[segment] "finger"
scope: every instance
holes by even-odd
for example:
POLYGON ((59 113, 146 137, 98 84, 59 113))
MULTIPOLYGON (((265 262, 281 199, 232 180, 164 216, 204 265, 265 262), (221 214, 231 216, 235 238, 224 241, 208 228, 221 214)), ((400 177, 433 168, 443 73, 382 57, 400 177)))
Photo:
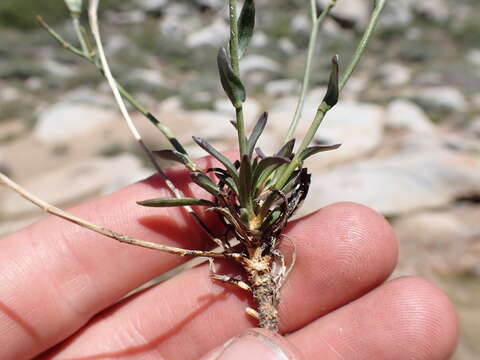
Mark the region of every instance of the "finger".
MULTIPOLYGON (((204 266, 189 271, 103 313, 78 334, 45 358, 50 359, 74 359, 82 356, 140 359, 162 355, 166 359, 184 360, 196 359, 218 345, 255 324, 245 313, 245 306, 251 306, 247 293, 212 281, 208 276, 208 268, 204 266)), ((353 204, 338 204, 323 209, 292 224, 288 230, 288 235, 297 245, 297 264, 282 294, 283 299, 280 307, 281 329, 283 333, 292 332, 319 317, 355 299, 379 284, 387 278, 395 266, 397 250, 392 231, 383 218, 365 207, 353 204)))
MULTIPOLYGON (((157 275, 170 269, 186 259, 121 244, 58 218, 50 217, 22 231, 2 239, 0 243, 0 345, 3 359, 19 359, 28 358, 62 340, 87 322, 93 315, 116 301, 130 291, 157 275)), ((113 194, 75 208, 72 212, 101 225, 141 239, 190 248, 203 249, 208 242, 203 233, 182 208, 150 209, 136 205, 136 201, 155 197, 170 196, 159 176, 125 188, 113 194)), ((200 196, 206 195, 190 183, 186 172, 175 169, 168 173, 189 197, 193 193, 200 196)), ((212 228, 219 227, 214 217, 205 215, 204 219, 212 228)), ((205 167, 213 166, 211 159, 204 159, 201 164, 205 167)))
POLYGON ((234 337, 201 359, 202 360, 239 360, 248 359, 277 360, 299 360, 303 359, 298 350, 283 337, 277 334, 261 329, 252 329, 239 336, 234 337))
POLYGON ((303 354, 308 359, 336 360, 347 359, 377 359, 400 360, 408 359, 425 360, 444 360, 449 359, 455 348, 458 336, 458 321, 454 308, 446 296, 432 284, 419 278, 401 278, 385 284, 363 297, 334 312, 333 312, 291 335, 288 338, 303 354))

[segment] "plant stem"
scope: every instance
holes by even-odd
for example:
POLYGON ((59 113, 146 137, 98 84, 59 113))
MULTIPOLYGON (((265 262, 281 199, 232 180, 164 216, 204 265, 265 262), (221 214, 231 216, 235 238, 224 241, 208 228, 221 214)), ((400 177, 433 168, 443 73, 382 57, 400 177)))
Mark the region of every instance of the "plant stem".
POLYGON ((42 200, 30 193, 5 175, 0 172, 0 184, 9 188, 30 202, 42 209, 46 212, 81 226, 97 233, 116 240, 120 242, 141 247, 160 251, 181 256, 207 257, 210 258, 238 258, 242 255, 233 253, 226 253, 210 251, 192 250, 173 247, 150 242, 134 238, 121 234, 115 232, 76 216, 54 206, 42 200))
POLYGON ((359 62, 374 31, 379 19, 380 14, 384 7, 386 0, 374 0, 374 8, 369 23, 355 52, 352 60, 346 70, 340 81, 339 85, 339 89, 341 92, 348 81, 359 62))
POLYGON ((322 122, 326 114, 331 108, 330 106, 323 102, 318 108, 316 115, 302 143, 298 149, 294 158, 289 165, 282 174, 281 174, 276 183, 276 188, 281 189, 287 182, 291 174, 294 172, 296 168, 302 165, 300 158, 301 153, 306 149, 313 139, 315 135, 318 128, 322 122))
POLYGON ((319 16, 317 14, 316 0, 311 0, 311 5, 312 25, 309 42, 307 58, 304 75, 302 88, 298 103, 295 112, 294 117, 290 125, 286 138, 284 142, 287 142, 293 138, 295 131, 302 116, 306 95, 309 89, 312 66, 320 25, 324 22, 328 15, 336 4, 336 0, 332 0, 319 16))
MULTIPOLYGON (((131 106, 132 106, 149 120, 154 126, 158 128, 161 132, 176 150, 186 155, 190 160, 189 165, 195 169, 195 165, 188 155, 186 151, 168 127, 164 125, 129 93, 126 89, 117 82, 116 83, 117 87, 124 99, 128 101, 131 106)), ((105 77, 105 72, 101 65, 96 60, 94 56, 79 49, 74 46, 61 37, 57 32, 44 21, 42 17, 37 16, 37 20, 40 24, 62 47, 76 55, 85 59, 96 66, 97 70, 105 77)))
MULTIPOLYGON (((232 68, 237 77, 240 78, 239 57, 238 27, 237 16, 237 0, 229 0, 230 34, 230 56, 232 68)), ((245 133, 245 128, 243 112, 243 105, 241 104, 235 107, 236 113, 236 124, 238 136, 238 140, 240 152, 240 158, 242 158, 247 152, 245 133)))
POLYGON ((81 45, 82 50, 84 54, 88 56, 89 52, 88 47, 85 41, 81 27, 79 19, 80 14, 76 13, 71 13, 72 20, 74 29, 77 37, 81 45))
MULTIPOLYGON (((331 108, 331 107, 324 102, 318 107, 316 115, 302 143, 296 152, 296 155, 289 165, 279 176, 276 182, 276 188, 281 189, 287 182, 290 176, 295 170, 298 167, 302 165, 300 157, 302 151, 308 147, 315 135, 326 114, 331 108)), ((374 0, 374 8, 368 25, 362 37, 350 63, 339 84, 339 92, 343 89, 357 66, 362 56, 378 22, 379 16, 384 7, 386 0, 374 0)))

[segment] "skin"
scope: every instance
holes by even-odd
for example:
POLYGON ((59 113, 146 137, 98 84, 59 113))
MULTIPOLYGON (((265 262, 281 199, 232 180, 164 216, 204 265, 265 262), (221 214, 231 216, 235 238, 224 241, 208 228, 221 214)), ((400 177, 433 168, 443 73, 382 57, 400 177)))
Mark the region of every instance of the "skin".
MULTIPOLYGON (((209 280, 208 265, 199 266, 126 300, 119 300, 126 294, 150 279, 175 267, 187 259, 121 244, 54 217, 49 217, 25 229, 0 240, 0 345, 3 360, 40 359, 158 359, 191 360, 200 358, 233 337, 256 325, 245 313, 244 308, 251 305, 248 294, 240 289, 209 280)), ((283 290, 280 311, 282 337, 261 331, 294 359, 414 359, 437 360, 448 359, 455 347, 458 335, 458 324, 455 310, 445 295, 428 281, 413 276, 385 282, 396 266, 398 251, 394 233, 382 216, 361 205, 344 203, 329 206, 290 224, 285 233, 291 241, 283 241, 282 251, 291 255, 294 242, 298 260, 283 290)), ((146 240, 187 248, 198 249, 210 247, 209 241, 182 209, 151 209, 135 205, 137 200, 169 196, 159 177, 153 177, 112 194, 74 208, 73 213, 120 232, 146 240)), ((204 195, 196 186, 189 183, 186 172, 175 168, 168 173, 187 196, 204 195)), ((202 214, 211 229, 219 230, 220 226, 213 214, 202 214)), ((237 269, 229 264, 217 263, 217 272, 236 273, 237 269)), ((209 158, 198 163, 207 168, 215 165, 209 158)))

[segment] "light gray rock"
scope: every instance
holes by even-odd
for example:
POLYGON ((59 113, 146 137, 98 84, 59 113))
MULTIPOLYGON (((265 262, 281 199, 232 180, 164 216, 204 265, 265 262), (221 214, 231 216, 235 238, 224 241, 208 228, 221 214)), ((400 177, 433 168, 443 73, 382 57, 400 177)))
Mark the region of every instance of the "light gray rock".
MULTIPOLYGON (((355 21, 360 25, 364 25, 368 23, 370 12, 370 6, 369 2, 364 1, 352 0, 342 0, 342 4, 340 4, 333 9, 333 13, 338 15, 355 21)), ((319 0, 319 3, 326 7, 330 2, 330 0, 319 0)))
POLYGON ((467 55, 467 59, 473 64, 479 67, 480 67, 480 50, 478 49, 473 49, 469 51, 467 55))
POLYGON ((159 11, 163 9, 167 4, 169 0, 137 0, 136 2, 143 10, 148 11, 159 11))
POLYGON ((409 83, 411 79, 412 74, 411 73, 411 69, 399 63, 389 63, 382 66, 380 70, 380 75, 382 79, 384 86, 389 87, 395 87, 405 85, 409 83))
POLYGON ((191 33, 186 39, 186 43, 187 47, 192 48, 196 48, 205 46, 209 46, 218 47, 224 44, 228 37, 229 32, 229 28, 223 19, 217 19, 209 26, 191 33))
POLYGON ((395 100, 389 104, 387 112, 387 120, 386 125, 391 128, 396 129, 405 129, 413 132, 432 133, 435 129, 433 124, 422 109, 421 107, 414 103, 407 100, 395 100))
POLYGON ((425 105, 433 107, 439 110, 444 110, 444 109, 452 111, 464 112, 468 110, 468 103, 460 90, 454 87, 446 86, 437 86, 433 87, 424 87, 415 91, 413 97, 425 105))
MULTIPOLYGON (((122 154, 116 157, 102 158, 94 158, 40 175, 27 182, 22 184, 26 188, 46 201, 59 206, 68 206, 90 197, 105 194, 145 177, 152 172, 145 169, 140 160, 129 154, 122 154)), ((3 193, 3 200, 0 205, 0 213, 4 218, 17 220, 24 217, 28 217, 39 212, 38 208, 13 193, 3 193)))
POLYGON ((45 143, 53 143, 66 141, 75 139, 76 136, 82 134, 82 135, 95 131, 95 129, 107 123, 118 119, 117 113, 112 110, 98 106, 76 103, 61 102, 45 110, 41 113, 33 131, 34 138, 45 143))
POLYGON ((387 158, 366 160, 351 164, 343 165, 329 172, 314 177, 312 182, 311 195, 307 201, 307 206, 316 207, 340 201, 353 201, 367 205, 384 214, 389 215, 404 214, 423 209, 444 207, 457 198, 469 194, 480 194, 480 157, 450 149, 440 142, 434 143, 434 139, 421 146, 423 136, 411 142, 397 155, 387 158))
POLYGON ((470 124, 468 128, 468 133, 471 134, 475 135, 475 136, 480 138, 480 117, 475 118, 470 124))
MULTIPOLYGON (((310 166, 320 168, 366 156, 377 149, 382 142, 384 131, 384 110, 380 106, 349 101, 345 101, 338 104, 328 113, 315 136, 315 140, 321 143, 333 144, 342 143, 341 148, 327 154, 318 156, 309 161, 310 166)), ((291 121, 294 115, 297 102, 296 97, 285 97, 276 101, 272 108, 269 125, 278 136, 280 143, 287 132, 291 121)), ((317 88, 312 91, 306 100, 302 119, 295 133, 296 139, 303 139, 315 115, 318 106, 325 93, 325 89, 317 88)))
POLYGON ((266 93, 274 97, 290 95, 294 94, 299 91, 301 85, 299 81, 295 79, 282 79, 280 80, 275 80, 271 81, 266 84, 265 89, 266 93))
POLYGON ((246 73, 253 71, 259 71, 278 72, 280 69, 280 64, 269 58, 265 56, 257 55, 248 55, 243 58, 241 67, 243 72, 246 73))

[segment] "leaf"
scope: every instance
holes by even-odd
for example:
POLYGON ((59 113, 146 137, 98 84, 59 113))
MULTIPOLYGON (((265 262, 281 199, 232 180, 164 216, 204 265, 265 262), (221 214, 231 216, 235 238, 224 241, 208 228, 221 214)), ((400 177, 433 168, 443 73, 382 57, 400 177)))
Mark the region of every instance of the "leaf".
POLYGON ((211 194, 214 195, 218 195, 220 191, 219 189, 208 176, 205 175, 200 173, 190 173, 190 176, 193 182, 201 187, 211 194))
POLYGON ((264 112, 257 122, 247 142, 247 153, 251 157, 253 154, 254 149, 257 142, 264 130, 267 123, 268 117, 268 113, 264 112))
POLYGON ((239 40, 238 38, 239 46, 239 58, 243 57, 247 49, 251 39, 253 35, 255 24, 255 4, 254 0, 246 0, 240 14, 238 22, 238 32, 239 40))
POLYGON ((242 159, 240 167, 239 184, 239 195, 240 205, 245 207, 252 210, 252 199, 251 195, 252 181, 252 170, 249 155, 244 155, 242 159))
POLYGON ((300 158, 302 161, 318 153, 323 152, 330 151, 338 149, 341 145, 342 144, 336 144, 334 145, 322 145, 310 147, 306 149, 301 153, 300 158))
POLYGON ((191 198, 159 198, 155 199, 140 201, 136 203, 143 206, 152 207, 165 207, 188 206, 216 206, 215 204, 209 201, 203 199, 191 198))
POLYGON ((174 150, 162 150, 158 151, 153 151, 153 154, 164 160, 174 161, 186 165, 189 163, 189 159, 186 155, 174 150))
POLYGON ((262 148, 257 147, 255 150, 255 151, 260 158, 263 159, 267 157, 265 153, 260 149, 262 148))
POLYGON ((290 163, 290 159, 283 157, 278 157, 267 157, 260 161, 260 162, 255 169, 253 176, 253 183, 257 189, 262 186, 264 181, 269 177, 274 170, 283 165, 290 163))
POLYGON ((293 151, 295 143, 295 139, 292 139, 285 144, 282 147, 275 155, 275 156, 280 157, 284 157, 289 158, 293 153, 293 151))
POLYGON ((245 89, 241 81, 238 77, 233 70, 231 65, 225 48, 223 47, 218 51, 217 61, 222 87, 236 109, 246 100, 246 94, 245 89))
POLYGON ((339 95, 339 56, 335 55, 332 59, 332 68, 329 81, 327 92, 323 100, 323 102, 332 107, 336 105, 338 101, 339 95))
POLYGON ((230 160, 223 155, 217 150, 212 146, 204 140, 198 137, 194 136, 193 135, 193 140, 203 149, 215 158, 224 165, 226 169, 232 178, 237 181, 238 179, 238 175, 237 171, 235 167, 230 160))

